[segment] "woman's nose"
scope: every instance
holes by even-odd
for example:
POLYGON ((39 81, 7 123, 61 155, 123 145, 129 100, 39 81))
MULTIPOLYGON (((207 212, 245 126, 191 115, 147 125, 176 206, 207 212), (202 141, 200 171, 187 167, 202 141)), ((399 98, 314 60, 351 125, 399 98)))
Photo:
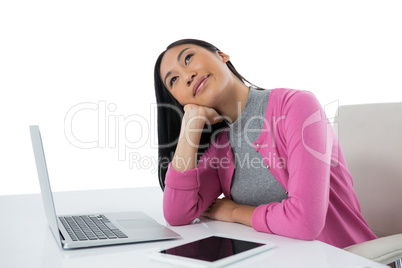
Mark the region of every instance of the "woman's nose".
POLYGON ((194 79, 194 77, 198 74, 194 73, 192 74, 191 74, 187 80, 187 85, 190 86, 194 79))

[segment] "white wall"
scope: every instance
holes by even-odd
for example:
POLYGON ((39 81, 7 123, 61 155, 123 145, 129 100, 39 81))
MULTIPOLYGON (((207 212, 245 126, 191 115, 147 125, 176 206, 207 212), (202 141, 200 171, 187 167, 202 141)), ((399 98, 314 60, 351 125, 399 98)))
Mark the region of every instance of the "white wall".
POLYGON ((97 1, 0 1, 0 191, 0 195, 34 193, 39 191, 28 126, 32 124, 40 124, 52 185, 55 191, 132 187, 158 185, 156 171, 148 161, 157 159, 155 121, 151 114, 151 105, 155 103, 153 88, 153 65, 158 55, 169 43, 182 38, 197 38, 209 41, 231 56, 231 60, 242 75, 257 85, 268 88, 285 87, 309 90, 315 93, 323 106, 334 111, 338 104, 402 101, 402 40, 400 36, 402 19, 399 1, 286 1, 97 1), (103 148, 84 149, 73 146, 66 137, 64 127, 66 117, 71 122, 74 135, 82 141, 98 140, 98 122, 101 130, 114 131, 113 121, 121 120, 119 133, 128 135, 114 138, 101 132, 98 146, 103 148), (113 144, 129 142, 141 148, 133 149, 113 148, 113 144), (130 168, 129 153, 142 164, 141 168, 130 168), (86 109, 71 117, 77 107, 86 109))

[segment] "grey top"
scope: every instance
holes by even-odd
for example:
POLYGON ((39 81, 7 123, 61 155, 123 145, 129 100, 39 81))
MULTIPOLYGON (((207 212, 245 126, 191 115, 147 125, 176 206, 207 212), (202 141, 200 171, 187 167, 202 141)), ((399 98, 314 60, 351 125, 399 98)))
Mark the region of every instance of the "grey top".
POLYGON ((261 133, 263 126, 270 90, 258 90, 250 86, 249 94, 243 111, 236 121, 232 124, 229 123, 229 140, 235 161, 235 171, 232 179, 231 192, 231 197, 236 203, 246 205, 256 206, 282 200, 288 198, 286 191, 280 184, 265 165, 261 154, 255 151, 253 144, 257 139, 261 133))

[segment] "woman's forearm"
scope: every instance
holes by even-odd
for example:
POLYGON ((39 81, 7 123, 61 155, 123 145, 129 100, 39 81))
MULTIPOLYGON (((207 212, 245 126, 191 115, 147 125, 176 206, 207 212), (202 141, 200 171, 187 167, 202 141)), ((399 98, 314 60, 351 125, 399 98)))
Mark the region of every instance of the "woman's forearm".
POLYGON ((212 219, 229 222, 235 222, 243 224, 252 227, 251 221, 253 213, 256 208, 255 206, 241 205, 236 203, 232 200, 228 198, 224 198, 220 199, 216 199, 214 204, 208 209, 202 215, 212 219))
POLYGON ((197 165, 197 155, 201 137, 205 124, 214 124, 223 121, 223 117, 212 108, 193 104, 188 104, 184 106, 184 115, 182 120, 179 140, 176 149, 175 154, 172 160, 172 165, 175 170, 179 171, 183 171, 195 168, 197 165))
POLYGON ((179 139, 174 156, 172 160, 172 167, 178 171, 183 171, 195 168, 196 166, 197 157, 198 149, 202 132, 205 124, 205 120, 201 118, 194 117, 188 118, 184 117, 182 123, 181 127, 181 131, 179 139))
POLYGON ((232 216, 235 223, 236 222, 241 223, 248 226, 252 227, 252 225, 251 221, 253 213, 256 208, 256 207, 244 205, 237 205, 233 210, 232 216))

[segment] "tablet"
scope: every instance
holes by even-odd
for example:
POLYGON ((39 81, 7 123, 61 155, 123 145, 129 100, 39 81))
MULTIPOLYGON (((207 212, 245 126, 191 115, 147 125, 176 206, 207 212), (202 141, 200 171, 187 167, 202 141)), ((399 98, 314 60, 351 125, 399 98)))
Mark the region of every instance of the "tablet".
POLYGON ((252 256, 256 254, 273 248, 274 244, 264 241, 248 240, 228 236, 218 235, 214 235, 185 244, 176 247, 170 248, 154 253, 148 255, 151 259, 176 265, 188 267, 221 267, 248 257, 252 256))

